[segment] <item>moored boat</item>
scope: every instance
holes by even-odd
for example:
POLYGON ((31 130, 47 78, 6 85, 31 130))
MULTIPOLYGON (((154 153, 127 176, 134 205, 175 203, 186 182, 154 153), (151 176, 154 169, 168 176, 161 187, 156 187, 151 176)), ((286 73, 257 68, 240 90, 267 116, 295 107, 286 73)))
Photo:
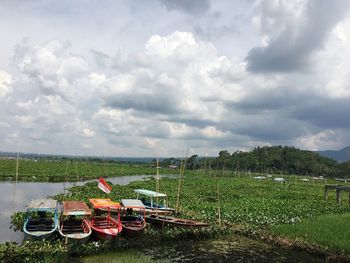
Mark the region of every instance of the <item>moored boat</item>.
POLYGON ((47 239, 51 238, 54 234, 58 227, 58 218, 57 201, 52 199, 35 199, 37 200, 32 200, 30 204, 27 209, 26 219, 24 223, 23 230, 25 234, 25 238, 36 239, 47 239))
POLYGON ((167 206, 167 195, 165 194, 149 190, 143 189, 136 189, 134 190, 137 194, 137 199, 140 199, 145 206, 146 209, 149 210, 156 211, 160 213, 172 213, 176 210, 167 206), (158 199, 162 199, 164 204, 160 204, 158 199), (148 197, 148 200, 144 197, 140 197, 140 195, 148 197))
POLYGON ((185 219, 172 217, 159 215, 146 215, 146 221, 150 223, 159 226, 170 226, 186 228, 195 228, 208 227, 209 225, 210 224, 189 219, 185 219))
POLYGON ((122 230, 122 226, 120 218, 120 210, 121 206, 119 203, 111 201, 111 199, 88 199, 92 205, 94 209, 93 215, 89 221, 89 224, 92 230, 94 235, 99 239, 104 240, 113 240, 122 230), (117 219, 113 218, 110 213, 110 209, 114 209, 117 213, 117 219), (107 210, 107 212, 102 211, 101 209, 107 210))
POLYGON ((91 211, 85 203, 81 201, 63 201, 63 210, 59 228, 59 233, 66 243, 74 243, 81 244, 86 242, 89 238, 92 232, 91 228, 88 221, 86 217, 91 215, 91 211))
POLYGON ((143 233, 144 230, 146 226, 145 215, 145 207, 143 203, 139 200, 137 199, 123 199, 122 198, 121 203, 123 207, 121 216, 121 220, 123 228, 123 234, 127 235, 128 236, 137 236, 143 233), (137 211, 133 210, 136 209, 137 211))

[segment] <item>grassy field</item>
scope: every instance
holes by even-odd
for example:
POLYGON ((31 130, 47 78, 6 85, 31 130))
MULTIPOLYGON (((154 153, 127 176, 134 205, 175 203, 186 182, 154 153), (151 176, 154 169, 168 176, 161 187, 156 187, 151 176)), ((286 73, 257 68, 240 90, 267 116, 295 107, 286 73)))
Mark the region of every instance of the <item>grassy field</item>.
MULTIPOLYGON (((105 177, 112 177, 128 175, 155 174, 155 169, 149 164, 127 164, 105 163, 100 163, 96 162, 71 159, 72 160, 43 160, 32 161, 34 160, 19 160, 18 180, 25 181, 47 181, 51 182, 72 181, 86 180, 98 178, 102 176, 105 177)), ((16 160, 10 159, 0 159, 0 180, 14 180, 16 173, 16 160)), ((172 169, 162 169, 162 173, 175 173, 172 169)))
POLYGON ((273 233, 284 236, 290 239, 297 240, 301 240, 310 243, 312 243, 323 246, 325 248, 347 254, 350 254, 350 229, 349 224, 350 220, 350 216, 349 212, 344 214, 336 214, 324 215, 313 218, 308 220, 304 220, 300 223, 283 225, 276 226, 271 229, 273 233))

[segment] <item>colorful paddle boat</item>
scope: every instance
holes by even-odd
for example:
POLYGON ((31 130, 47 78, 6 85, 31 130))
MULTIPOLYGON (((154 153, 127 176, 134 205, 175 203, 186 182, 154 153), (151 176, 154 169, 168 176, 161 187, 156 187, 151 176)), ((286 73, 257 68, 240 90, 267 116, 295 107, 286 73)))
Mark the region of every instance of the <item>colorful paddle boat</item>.
POLYGON ((94 235, 99 239, 104 240, 113 240, 122 230, 122 226, 120 218, 120 212, 121 206, 119 203, 111 201, 111 199, 89 199, 89 200, 93 207, 94 211, 89 223, 94 235), (113 218, 110 213, 111 208, 112 209, 117 212, 117 219, 113 218), (105 209, 107 211, 101 211, 105 209))
POLYGON ((147 211, 148 210, 152 211, 151 215, 152 214, 156 212, 160 214, 172 213, 176 210, 167 206, 166 201, 167 195, 165 194, 149 190, 143 189, 136 189, 134 190, 137 194, 137 199, 141 200, 142 202, 145 206, 146 207, 146 212, 149 213, 149 211, 147 211), (140 195, 145 196, 149 198, 147 199, 144 197, 140 197, 140 195), (158 203, 161 201, 156 199, 161 199, 163 204, 158 203))
POLYGON ((87 217, 91 215, 91 211, 88 206, 84 202, 80 201, 63 201, 63 209, 61 217, 59 229, 59 233, 66 243, 82 244, 86 242, 89 238, 92 232, 91 228, 88 221, 87 217))
POLYGON ((146 226, 145 215, 145 207, 143 203, 139 200, 137 199, 121 199, 122 208, 121 219, 122 224, 123 228, 123 234, 124 234, 128 236, 137 236, 143 233, 144 230, 146 226))
POLYGON ((58 227, 58 218, 57 201, 52 199, 35 199, 37 200, 32 200, 28 207, 25 222, 23 228, 24 233, 26 238, 33 239, 47 239, 51 238, 54 234, 58 227))

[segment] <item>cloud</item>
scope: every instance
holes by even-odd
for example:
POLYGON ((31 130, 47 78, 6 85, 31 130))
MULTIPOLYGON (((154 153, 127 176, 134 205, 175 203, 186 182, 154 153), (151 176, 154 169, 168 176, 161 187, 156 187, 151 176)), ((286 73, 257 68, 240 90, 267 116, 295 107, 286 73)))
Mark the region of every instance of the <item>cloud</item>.
MULTIPOLYGON (((137 49, 126 50, 119 47, 117 41, 110 49, 90 49, 85 53, 79 51, 79 45, 72 41, 54 40, 31 44, 29 40, 20 42, 14 50, 14 72, 3 74, 7 80, 0 83, 10 90, 2 100, 3 109, 0 113, 0 135, 6 147, 10 147, 17 141, 21 140, 27 143, 32 151, 97 155, 149 156, 154 155, 178 155, 189 147, 201 155, 212 155, 223 149, 233 150, 250 148, 259 145, 284 144, 315 148, 327 145, 333 146, 350 143, 349 124, 346 114, 349 110, 349 63, 347 58, 350 53, 347 37, 350 33, 349 19, 344 19, 323 38, 323 49, 315 48, 318 52, 308 57, 308 63, 312 64, 312 71, 295 71, 287 75, 276 71, 265 74, 248 71, 244 52, 238 56, 225 56, 214 43, 188 32, 175 31, 150 34, 137 49), (310 144, 305 143, 310 138, 310 144)), ((300 1, 300 8, 294 8, 294 3, 283 12, 273 26, 266 17, 261 27, 266 37, 267 46, 279 39, 281 34, 296 21, 302 26, 307 5, 300 1), (293 12, 287 20, 287 12, 293 12)), ((305 29, 299 26, 296 34, 305 29)), ((267 5, 266 10, 274 10, 267 5)), ((277 17, 278 9, 273 14, 277 17)))
POLYGON ((12 76, 8 73, 5 71, 0 70, 0 100, 6 98, 12 91, 11 85, 12 83, 12 76))
POLYGON ((206 12, 210 9, 210 1, 208 0, 193 0, 189 1, 183 0, 159 0, 166 8, 168 11, 179 10, 186 13, 194 14, 199 15, 197 14, 202 14, 206 12))
POLYGON ((254 72, 286 72, 300 70, 308 66, 310 61, 310 57, 318 50, 323 48, 327 37, 331 30, 342 20, 349 10, 349 2, 340 0, 336 1, 319 0, 299 1, 281 1, 267 0, 265 1, 259 1, 256 7, 258 14, 254 19, 263 35, 265 43, 264 47, 255 47, 250 50, 246 57, 247 65, 247 70, 254 72))
POLYGON ((15 49, 14 62, 17 66, 20 72, 26 76, 31 80, 33 84, 37 85, 42 93, 46 95, 57 95, 68 101, 74 101, 77 94, 75 86, 76 81, 88 70, 88 64, 80 57, 67 53, 70 47, 70 43, 56 40, 47 43, 41 46, 37 46, 31 47, 23 43, 18 44, 15 49))

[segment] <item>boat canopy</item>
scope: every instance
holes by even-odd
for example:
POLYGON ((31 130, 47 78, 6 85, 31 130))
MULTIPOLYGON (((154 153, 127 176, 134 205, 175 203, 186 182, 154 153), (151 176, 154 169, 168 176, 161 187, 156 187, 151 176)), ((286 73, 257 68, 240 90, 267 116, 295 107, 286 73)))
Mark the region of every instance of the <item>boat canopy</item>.
POLYGON ((284 182, 287 181, 283 178, 274 178, 274 181, 279 182, 284 182))
POLYGON ((32 200, 28 207, 28 210, 31 211, 51 211, 56 209, 57 207, 57 200, 51 199, 34 199, 36 200, 32 200))
POLYGON ((166 197, 166 194, 156 192, 148 190, 142 189, 135 189, 134 191, 139 194, 141 194, 152 197, 166 197))
POLYGON ((101 199, 95 198, 97 199, 89 199, 90 203, 92 204, 94 209, 105 208, 112 208, 117 209, 121 208, 121 206, 118 202, 114 202, 110 200, 112 199, 101 199))
POLYGON ((63 201, 63 215, 67 215, 65 216, 72 215, 77 215, 75 216, 84 215, 91 215, 91 211, 84 201, 63 201))
POLYGON ((135 199, 121 199, 121 205, 122 203, 123 207, 128 208, 136 208, 145 209, 145 205, 143 204, 141 200, 135 199))

